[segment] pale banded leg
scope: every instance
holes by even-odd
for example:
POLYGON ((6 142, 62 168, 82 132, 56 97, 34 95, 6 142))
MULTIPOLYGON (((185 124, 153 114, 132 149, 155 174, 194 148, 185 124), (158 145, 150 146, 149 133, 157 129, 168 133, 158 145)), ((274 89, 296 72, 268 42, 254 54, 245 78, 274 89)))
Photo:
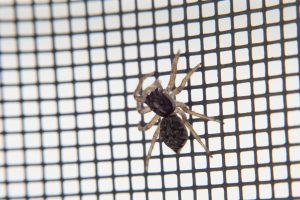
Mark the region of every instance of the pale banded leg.
POLYGON ((180 114, 182 118, 183 122, 185 125, 191 132, 194 137, 205 150, 208 156, 212 157, 212 154, 206 146, 201 140, 200 138, 189 122, 188 123, 187 118, 184 112, 181 110, 177 108, 175 111, 175 112, 180 114))
POLYGON ((159 80, 156 80, 154 83, 149 86, 144 90, 142 91, 142 95, 137 97, 137 99, 135 96, 135 98, 137 102, 137 111, 142 114, 146 113, 151 111, 151 109, 146 107, 147 108, 142 108, 142 104, 145 100, 148 94, 155 90, 157 88, 163 89, 159 80))
POLYGON ((202 119, 211 121, 215 121, 219 123, 224 123, 218 119, 211 117, 209 117, 205 115, 198 113, 189 109, 187 105, 181 102, 176 101, 176 107, 180 107, 183 111, 189 114, 193 115, 202 119))
POLYGON ((144 98, 150 93, 154 91, 154 90, 158 88, 163 89, 161 84, 159 80, 155 80, 154 83, 153 83, 149 86, 143 90, 143 94, 142 94, 144 98))
POLYGON ((146 107, 142 108, 141 105, 141 103, 139 102, 137 102, 138 106, 137 104, 137 110, 140 114, 144 114, 150 112, 151 111, 150 107, 146 107))
POLYGON ((148 171, 148 167, 150 158, 154 147, 156 141, 159 135, 160 131, 160 124, 159 124, 155 132, 151 141, 150 147, 148 151, 145 163, 145 171, 148 171))
POLYGON ((143 101, 143 97, 139 95, 139 93, 142 88, 142 84, 145 79, 149 77, 154 75, 154 72, 147 74, 140 78, 139 81, 139 82, 134 92, 134 97, 136 101, 141 102, 143 101))
POLYGON ((149 129, 157 122, 160 117, 159 115, 155 115, 151 120, 151 121, 144 126, 139 125, 138 128, 138 130, 143 131, 145 131, 149 129))
POLYGON ((171 95, 174 97, 175 96, 183 90, 187 82, 195 71, 202 66, 201 63, 199 64, 188 72, 186 76, 184 77, 180 85, 172 91, 171 95))
POLYGON ((168 85, 166 89, 168 92, 172 90, 172 88, 173 90, 175 86, 175 82, 177 71, 177 66, 180 54, 180 50, 178 50, 172 62, 172 71, 170 75, 170 79, 168 85))

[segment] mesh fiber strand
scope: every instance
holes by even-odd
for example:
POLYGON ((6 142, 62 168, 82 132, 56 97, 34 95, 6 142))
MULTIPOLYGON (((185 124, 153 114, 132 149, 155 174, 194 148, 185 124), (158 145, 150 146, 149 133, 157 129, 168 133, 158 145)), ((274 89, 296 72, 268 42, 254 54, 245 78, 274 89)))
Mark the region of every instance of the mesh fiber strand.
POLYGON ((0 199, 139 199, 187 199, 300 199, 300 163, 299 36, 299 0, 261 1, 240 0, 224 1, 167 0, 153 1, 122 0, 100 1, 19 0, 13 1, 0 1, 0 189, 0 199), (152 117, 153 113, 142 116, 137 112, 133 92, 142 74, 156 71, 155 76, 144 82, 144 86, 149 85, 158 77, 166 88, 171 70, 171 62, 177 49, 181 51, 176 82, 177 86, 189 70, 202 61, 203 66, 193 76, 177 99, 185 103, 197 112, 222 119, 224 125, 188 116, 191 124, 213 154, 213 158, 207 157, 203 149, 191 135, 179 155, 174 154, 166 145, 157 141, 153 151, 148 173, 144 172, 144 162, 156 125, 144 133, 137 130, 139 122, 147 123, 152 117))

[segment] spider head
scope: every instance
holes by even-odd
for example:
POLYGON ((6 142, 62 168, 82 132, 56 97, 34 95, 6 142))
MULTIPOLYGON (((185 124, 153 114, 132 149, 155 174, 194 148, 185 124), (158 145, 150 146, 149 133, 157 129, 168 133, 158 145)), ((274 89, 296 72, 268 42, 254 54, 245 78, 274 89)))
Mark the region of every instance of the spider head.
POLYGON ((173 113, 176 107, 175 101, 166 93, 161 89, 159 88, 157 88, 147 96, 145 102, 151 109, 153 111, 157 114, 163 117, 169 116, 169 115, 173 113))

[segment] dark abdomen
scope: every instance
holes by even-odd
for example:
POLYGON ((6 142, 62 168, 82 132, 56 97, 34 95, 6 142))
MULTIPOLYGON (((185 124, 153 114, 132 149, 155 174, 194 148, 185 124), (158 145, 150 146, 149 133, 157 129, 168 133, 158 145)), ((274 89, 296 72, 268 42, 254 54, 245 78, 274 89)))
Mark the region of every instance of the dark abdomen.
POLYGON ((169 97, 163 93, 164 92, 160 89, 156 89, 147 96, 146 99, 145 103, 150 107, 152 111, 161 116, 165 117, 169 115, 174 112, 175 108, 174 102, 171 99, 171 97, 169 97))
POLYGON ((163 142, 174 151, 174 152, 179 153, 180 149, 184 146, 188 138, 188 134, 184 124, 183 123, 179 117, 175 114, 174 114, 167 117, 163 118, 160 124, 160 140, 163 142))

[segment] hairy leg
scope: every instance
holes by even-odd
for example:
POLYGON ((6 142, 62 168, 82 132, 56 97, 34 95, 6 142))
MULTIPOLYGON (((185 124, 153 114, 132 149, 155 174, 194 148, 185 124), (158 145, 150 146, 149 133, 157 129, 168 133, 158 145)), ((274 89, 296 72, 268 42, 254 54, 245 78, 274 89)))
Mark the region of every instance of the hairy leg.
POLYGON ((142 108, 141 105, 141 103, 137 102, 137 111, 141 114, 149 113, 151 111, 150 107, 146 107, 142 108))
POLYGON ((154 72, 147 74, 140 78, 139 81, 139 82, 134 92, 134 97, 137 102, 143 102, 143 97, 139 95, 139 91, 140 92, 142 88, 142 84, 145 79, 149 77, 154 75, 154 72))
POLYGON ((180 93, 184 88, 187 82, 195 71, 202 66, 201 63, 199 64, 188 72, 186 76, 184 77, 180 85, 172 91, 172 94, 171 94, 173 97, 180 93))
POLYGON ((193 136, 205 150, 208 156, 212 157, 212 154, 206 146, 201 140, 197 133, 196 132, 193 128, 191 124, 188 121, 186 116, 184 112, 177 108, 175 111, 177 113, 181 115, 183 122, 185 125, 191 132, 193 136))
POLYGON ((145 100, 148 94, 155 90, 157 88, 161 88, 162 90, 162 87, 159 81, 160 80, 156 80, 154 83, 149 86, 144 90, 142 91, 142 95, 137 97, 136 99, 135 97, 137 104, 137 108, 136 108, 139 113, 142 114, 150 112, 152 110, 148 107, 142 108, 142 104, 145 100))
POLYGON ((152 110, 148 107, 144 108, 142 108, 142 104, 146 98, 146 96, 157 88, 161 88, 162 90, 162 87, 159 81, 160 80, 157 80, 152 84, 146 88, 146 89, 142 91, 142 95, 139 95, 139 92, 142 88, 142 84, 145 79, 150 76, 154 74, 155 73, 149 73, 151 74, 147 74, 140 79, 137 87, 134 93, 134 97, 137 103, 137 108, 136 108, 139 113, 142 114, 150 112, 152 110))
POLYGON ((170 75, 170 79, 168 85, 166 89, 168 92, 174 89, 175 85, 175 81, 177 72, 177 66, 180 54, 180 51, 178 50, 172 62, 172 71, 170 75))
POLYGON ((157 122, 160 117, 159 115, 155 115, 151 120, 151 121, 144 126, 139 125, 138 128, 140 131, 145 131, 149 129, 157 122))
POLYGON ((148 151, 145 163, 145 171, 148 171, 148 167, 150 158, 154 147, 156 141, 159 135, 160 131, 160 124, 159 124, 155 132, 151 141, 150 147, 148 151))
POLYGON ((215 121, 219 123, 224 123, 218 119, 212 117, 208 117, 208 116, 198 113, 189 109, 187 105, 181 102, 176 101, 176 107, 180 107, 183 111, 194 116, 198 117, 202 119, 211 121, 215 121))
POLYGON ((152 92, 156 89, 158 88, 163 89, 161 84, 159 80, 154 80, 156 81, 149 86, 143 90, 143 98, 146 98, 147 95, 152 92))

